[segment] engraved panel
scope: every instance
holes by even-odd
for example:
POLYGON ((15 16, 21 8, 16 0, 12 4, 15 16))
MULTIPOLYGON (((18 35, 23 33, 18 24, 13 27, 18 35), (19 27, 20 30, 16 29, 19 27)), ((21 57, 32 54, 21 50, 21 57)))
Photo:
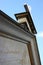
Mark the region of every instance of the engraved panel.
POLYGON ((8 39, 3 37, 0 37, 0 65, 30 65, 30 61, 28 52, 27 45, 23 43, 13 40, 8 39))

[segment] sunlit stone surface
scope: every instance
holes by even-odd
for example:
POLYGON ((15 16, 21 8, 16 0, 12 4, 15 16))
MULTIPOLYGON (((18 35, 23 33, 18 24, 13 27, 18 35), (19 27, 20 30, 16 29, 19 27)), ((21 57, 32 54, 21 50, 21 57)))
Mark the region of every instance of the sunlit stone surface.
POLYGON ((3 37, 0 37, 0 65, 30 65, 30 63, 28 51, 26 44, 13 40, 8 39, 3 37))

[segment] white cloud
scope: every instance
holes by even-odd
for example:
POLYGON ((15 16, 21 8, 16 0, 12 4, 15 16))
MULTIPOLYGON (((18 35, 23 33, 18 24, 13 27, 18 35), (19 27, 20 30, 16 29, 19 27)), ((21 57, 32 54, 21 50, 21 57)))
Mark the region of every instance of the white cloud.
POLYGON ((28 7, 31 14, 31 6, 29 4, 28 7))
POLYGON ((38 32, 36 36, 39 37, 43 37, 43 32, 39 32, 39 34, 38 32))

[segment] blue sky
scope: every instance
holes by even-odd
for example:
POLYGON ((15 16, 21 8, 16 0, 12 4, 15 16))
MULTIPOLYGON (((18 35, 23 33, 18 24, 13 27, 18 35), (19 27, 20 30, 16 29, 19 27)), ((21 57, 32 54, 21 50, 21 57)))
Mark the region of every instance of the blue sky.
POLYGON ((37 38, 38 46, 41 59, 41 61, 42 65, 43 65, 43 0, 0 0, 0 10, 1 10, 7 14, 11 17, 16 20, 14 16, 15 12, 16 13, 24 12, 25 10, 23 5, 25 4, 23 3, 26 3, 31 6, 31 14, 35 25, 37 32, 37 36, 36 34, 37 38))

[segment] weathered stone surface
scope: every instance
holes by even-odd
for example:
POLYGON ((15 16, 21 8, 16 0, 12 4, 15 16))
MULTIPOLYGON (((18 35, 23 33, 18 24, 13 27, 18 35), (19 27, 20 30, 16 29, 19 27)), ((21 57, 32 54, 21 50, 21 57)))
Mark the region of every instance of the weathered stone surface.
POLYGON ((0 65, 30 65, 30 63, 28 51, 26 44, 13 40, 8 39, 3 37, 0 37, 0 65))

